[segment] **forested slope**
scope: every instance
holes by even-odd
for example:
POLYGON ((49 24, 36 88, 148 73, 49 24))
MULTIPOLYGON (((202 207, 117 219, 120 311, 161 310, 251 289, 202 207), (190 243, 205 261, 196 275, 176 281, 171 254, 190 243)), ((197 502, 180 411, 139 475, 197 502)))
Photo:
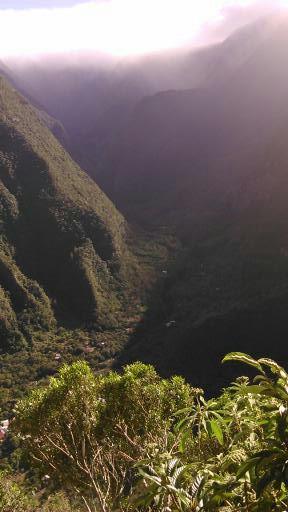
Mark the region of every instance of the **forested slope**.
POLYGON ((127 278, 127 268, 130 256, 125 243, 125 221, 97 186, 72 160, 39 118, 39 113, 1 77, 0 82, 0 125, 1 229, 1 294, 3 305, 1 313, 1 347, 19 345, 26 328, 50 328, 55 322, 55 317, 68 320, 75 325, 82 325, 88 322, 103 325, 115 324, 121 307, 121 299, 127 278), (13 332, 13 342, 9 342, 8 332, 13 332))

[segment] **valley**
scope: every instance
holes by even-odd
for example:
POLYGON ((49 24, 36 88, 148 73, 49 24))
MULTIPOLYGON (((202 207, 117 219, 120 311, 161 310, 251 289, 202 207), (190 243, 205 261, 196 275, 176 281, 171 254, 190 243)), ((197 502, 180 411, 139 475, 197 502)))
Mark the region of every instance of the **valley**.
POLYGON ((288 508, 288 390, 287 355, 288 319, 288 20, 286 0, 274 2, 243 0, 208 2, 121 0, 10 0, 0 5, 0 501, 0 512, 271 512, 282 512, 288 508))
POLYGON ((276 16, 239 30, 222 43, 190 53, 174 54, 168 67, 168 56, 148 58, 141 62, 101 63, 91 68, 89 59, 79 65, 80 56, 71 59, 61 69, 61 58, 42 63, 8 62, 1 66, 6 79, 1 79, 1 281, 2 291, 1 346, 4 395, 12 396, 5 382, 35 354, 35 371, 18 382, 19 389, 57 370, 59 363, 48 361, 61 351, 61 361, 72 361, 79 356, 89 360, 96 369, 118 367, 137 360, 153 363, 164 376, 179 373, 213 394, 232 379, 220 365, 209 367, 207 353, 218 361, 231 349, 248 350, 258 357, 273 335, 277 339, 272 356, 281 361, 285 358, 288 255, 287 236, 287 133, 287 52, 287 20, 276 16))

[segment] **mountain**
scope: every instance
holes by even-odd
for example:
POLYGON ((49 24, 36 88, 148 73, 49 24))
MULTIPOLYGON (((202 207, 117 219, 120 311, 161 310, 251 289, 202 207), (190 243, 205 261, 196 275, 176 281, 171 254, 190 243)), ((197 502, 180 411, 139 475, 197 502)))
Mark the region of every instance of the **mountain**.
POLYGON ((182 250, 178 251, 174 261, 164 269, 152 294, 144 320, 132 336, 124 352, 119 356, 118 366, 132 361, 139 360, 156 365, 164 376, 179 372, 196 385, 200 386, 207 385, 211 396, 235 377, 234 369, 221 366, 220 361, 232 348, 237 351, 250 352, 257 356, 270 353, 285 365, 287 361, 288 255, 288 202, 288 176, 287 172, 288 152, 288 118, 257 159, 249 175, 244 174, 241 184, 231 194, 222 187, 223 205, 212 211, 197 210, 185 219, 183 213, 177 215, 178 233, 182 234, 182 250))
MULTIPOLYGON (((220 189, 224 186, 227 190, 237 187, 244 173, 248 173, 262 150, 286 118, 287 88, 288 83, 287 66, 287 19, 270 28, 268 37, 267 30, 259 43, 259 37, 249 54, 233 72, 223 73, 221 81, 216 80, 204 87, 182 91, 176 90, 162 92, 144 99, 138 104, 121 132, 106 145, 100 170, 97 174, 97 180, 122 211, 133 216, 143 212, 145 220, 148 212, 152 212, 152 217, 161 217, 164 212, 184 211, 186 216, 188 210, 200 208, 206 211, 216 202, 220 207, 223 196, 220 189)), ((241 44, 242 38, 239 34, 233 44, 234 51, 241 44)), ((222 48, 224 56, 231 44, 226 41, 222 48)), ((217 52, 216 66, 220 56, 217 52)), ((246 33, 245 45, 249 38, 246 33)))
POLYGON ((10 75, 9 69, 4 62, 0 60, 0 67, 1 75, 6 77, 7 78, 9 77, 9 73, 10 75))
POLYGON ((55 136, 64 146, 69 147, 69 138, 67 133, 62 123, 57 119, 49 114, 43 105, 36 99, 36 95, 30 89, 30 84, 25 82, 22 76, 20 76, 16 73, 4 63, 0 61, 0 74, 7 79, 12 86, 23 96, 29 101, 37 111, 40 118, 52 132, 55 136))
POLYGON ((152 296, 145 320, 120 358, 119 364, 138 359, 155 364, 165 374, 180 372, 199 386, 207 384, 213 393, 234 377, 233 373, 208 361, 220 360, 230 350, 249 351, 256 355, 270 353, 284 364, 287 360, 286 340, 288 335, 286 316, 288 301, 287 201, 288 193, 287 162, 288 131, 287 88, 288 84, 287 65, 288 54, 287 19, 282 19, 240 67, 216 85, 196 90, 162 92, 139 103, 124 132, 107 148, 101 183, 123 212, 147 226, 169 225, 183 245, 173 264, 167 268, 152 296))
POLYGON ((1 230, 0 261, 0 289, 1 297, 0 342, 1 350, 21 348, 36 329, 52 330, 57 320, 63 325, 67 323, 72 326, 115 326, 121 315, 125 292, 128 288, 129 275, 133 272, 133 259, 126 245, 126 223, 121 215, 98 187, 72 160, 39 117, 39 111, 33 107, 1 77, 0 84, 0 219, 1 230))
POLYGON ((99 175, 106 171, 106 165, 100 164, 108 142, 123 132, 133 116, 133 108, 144 98, 162 91, 176 92, 187 90, 214 88, 224 83, 251 58, 266 40, 270 40, 279 24, 279 17, 275 15, 260 20, 237 31, 221 43, 195 50, 187 49, 136 58, 115 59, 93 54, 76 53, 71 55, 52 56, 41 59, 8 59, 6 63, 17 87, 33 104, 60 122, 65 131, 65 138, 59 139, 83 168, 97 181, 99 175))
POLYGON ((126 119, 131 107, 144 96, 154 91, 151 87, 140 68, 105 58, 94 55, 89 56, 76 54, 71 56, 48 57, 41 60, 8 60, 7 65, 11 71, 19 89, 25 90, 33 104, 41 106, 41 110, 46 112, 53 118, 58 120, 64 128, 66 136, 65 146, 70 152, 85 169, 97 167, 97 160, 98 150, 107 136, 107 125, 109 137, 126 119))
MULTIPOLYGON (((222 43, 195 50, 187 49, 134 58, 115 59, 92 54, 77 53, 70 55, 51 56, 41 59, 7 59, 6 64, 7 75, 20 92, 38 109, 45 112, 61 126, 60 141, 78 162, 96 181, 102 167, 99 161, 107 142, 124 128, 138 102, 144 98, 161 91, 193 89, 220 82, 247 60, 257 45, 261 43, 268 29, 272 24, 272 20, 262 20, 245 30, 241 30, 222 43), (248 37, 243 36, 247 30, 248 37)), ((53 133, 58 137, 59 126, 53 133)))
MULTIPOLYGON (((140 227, 146 238, 145 256, 157 262, 157 277, 141 322, 141 314, 126 327, 131 339, 118 358, 118 365, 135 360, 153 362, 163 374, 181 373, 196 385, 208 387, 212 393, 234 377, 213 363, 230 350, 243 350, 259 356, 266 352, 282 363, 286 356, 285 339, 288 334, 286 315, 288 303, 287 274, 287 181, 286 177, 288 112, 287 107, 287 18, 276 18, 240 30, 223 43, 180 58, 178 65, 190 78, 181 87, 151 95, 144 82, 135 92, 134 72, 126 76, 128 86, 120 90, 113 70, 110 90, 108 86, 108 70, 103 83, 91 70, 90 80, 84 68, 63 69, 62 79, 57 83, 56 70, 35 73, 40 80, 54 85, 42 90, 43 98, 47 94, 46 105, 53 100, 59 109, 48 113, 60 118, 76 153, 80 162, 84 158, 87 164, 86 168, 131 223, 140 227), (172 248, 170 259, 160 258, 157 237, 172 248), (72 94, 63 94, 70 75, 72 94), (59 117, 61 103, 70 120, 59 117), (85 122, 84 106, 89 115, 85 122)), ((20 272, 39 283, 43 292, 53 301, 52 314, 58 318, 79 317, 78 324, 91 322, 91 302, 75 272, 67 264, 67 252, 61 244, 62 237, 53 231, 41 254, 49 254, 47 268, 38 270, 38 252, 29 268, 31 255, 21 259, 20 272), (58 239, 61 267, 55 280, 55 261, 48 250, 58 239)), ((116 230, 111 231, 111 212, 103 223, 113 246, 121 247, 116 271, 108 256, 109 284, 103 282, 104 310, 118 283, 125 296, 127 283, 131 281, 128 262, 131 256, 121 232, 119 221, 113 221, 116 230)), ((98 246, 91 232, 81 220, 82 228, 102 261, 106 261, 98 246)), ((12 243, 20 255, 25 252, 20 236, 12 243)), ((66 230, 67 202, 56 219, 62 219, 66 230)), ((76 245, 74 228, 78 227, 78 217, 73 226, 72 254, 76 245)), ((15 308, 11 308, 10 319, 19 323, 15 308)), ((141 73, 155 64, 147 61, 141 73)), ((62 185, 67 195, 68 177, 62 185)), ((29 242, 29 247, 38 246, 39 235, 37 230, 37 244, 29 242)), ((116 312, 108 323, 115 325, 116 312)), ((135 250, 143 256, 143 245, 135 250)), ((45 207, 43 223, 48 226, 45 207)), ((123 218, 111 207, 118 220, 123 218)), ((117 293, 114 310, 118 308, 117 293)))

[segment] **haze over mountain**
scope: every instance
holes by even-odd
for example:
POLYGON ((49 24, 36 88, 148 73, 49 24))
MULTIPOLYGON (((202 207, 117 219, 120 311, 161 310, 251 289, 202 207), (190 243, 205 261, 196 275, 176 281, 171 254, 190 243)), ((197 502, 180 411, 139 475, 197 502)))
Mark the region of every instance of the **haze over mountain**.
MULTIPOLYGON (((273 46, 273 36, 283 16, 275 15, 262 19, 238 31, 222 43, 195 51, 185 50, 138 58, 115 59, 92 54, 82 54, 55 56, 39 59, 8 59, 8 63, 14 80, 18 83, 18 87, 29 94, 29 98, 63 124, 66 134, 66 146, 83 167, 96 179, 100 179, 104 187, 109 173, 106 164, 101 166, 103 147, 119 132, 125 131, 125 124, 133 124, 133 110, 143 97, 148 97, 160 91, 211 88, 211 94, 221 95, 220 85, 227 83, 234 72, 243 68, 254 55, 267 38, 273 46)), ((193 104, 187 100, 188 107, 193 113, 193 104)), ((210 109, 208 105, 200 111, 204 114, 210 109)), ((219 106, 219 110, 225 117, 224 107, 219 106)), ((136 132, 141 128, 135 120, 136 132)), ((165 101, 160 95, 156 102, 165 101)), ((142 106, 137 106, 138 116, 142 106)))
POLYGON ((222 45, 200 54, 199 58, 205 58, 207 64, 206 79, 195 88, 182 91, 168 91, 146 98, 138 104, 119 136, 114 138, 106 149, 102 175, 98 174, 97 179, 120 207, 128 209, 134 201, 136 211, 139 200, 153 211, 153 196, 159 213, 163 208, 173 210, 179 204, 180 208, 195 207, 194 199, 205 209, 205 197, 199 196, 200 190, 205 194, 212 190, 215 198, 221 199, 213 189, 222 183, 226 190, 238 184, 235 180, 248 173, 248 167, 244 172, 244 160, 247 154, 245 165, 254 165, 256 155, 286 119, 285 105, 287 98, 287 18, 259 24, 244 29, 227 40, 222 45), (158 200, 158 193, 165 191, 163 202, 158 200))

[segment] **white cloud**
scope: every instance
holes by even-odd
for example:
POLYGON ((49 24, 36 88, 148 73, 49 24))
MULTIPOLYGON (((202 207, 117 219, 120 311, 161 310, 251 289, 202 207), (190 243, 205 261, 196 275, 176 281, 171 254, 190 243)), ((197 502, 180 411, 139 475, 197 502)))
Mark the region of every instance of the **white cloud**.
MULTIPOLYGON (((91 50, 114 55, 121 55, 142 54, 165 49, 177 48, 190 43, 195 44, 200 40, 204 27, 220 24, 225 16, 225 9, 232 6, 244 6, 260 3, 255 0, 110 0, 102 1, 97 0, 79 4, 73 7, 44 9, 14 10, 0 10, 0 55, 22 55, 64 52, 78 50, 91 50)), ((286 5, 288 5, 288 0, 282 0, 286 5)))

